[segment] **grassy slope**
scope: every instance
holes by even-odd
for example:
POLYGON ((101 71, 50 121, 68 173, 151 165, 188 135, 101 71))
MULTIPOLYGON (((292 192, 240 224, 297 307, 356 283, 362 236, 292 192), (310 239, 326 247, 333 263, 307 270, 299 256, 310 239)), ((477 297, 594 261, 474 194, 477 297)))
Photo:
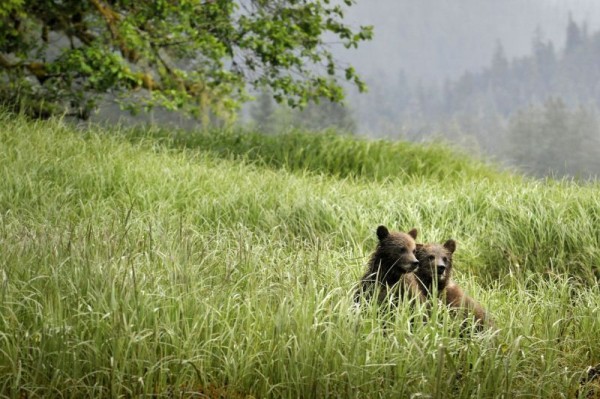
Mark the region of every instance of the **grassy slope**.
POLYGON ((282 138, 220 134, 170 139, 163 132, 152 135, 128 131, 78 133, 56 122, 34 124, 0 114, 0 394, 8 396, 105 396, 176 393, 266 397, 406 397, 416 393, 434 397, 511 396, 573 396, 585 366, 600 362, 598 340, 600 297, 594 276, 600 266, 600 188, 596 185, 529 181, 494 171, 445 149, 296 134, 282 138), (456 325, 441 308, 430 323, 408 330, 409 309, 401 309, 385 335, 373 308, 356 315, 349 296, 375 243, 373 229, 382 222, 398 230, 418 226, 423 242, 457 238, 456 278, 492 312, 500 331, 465 340, 458 337, 456 325))

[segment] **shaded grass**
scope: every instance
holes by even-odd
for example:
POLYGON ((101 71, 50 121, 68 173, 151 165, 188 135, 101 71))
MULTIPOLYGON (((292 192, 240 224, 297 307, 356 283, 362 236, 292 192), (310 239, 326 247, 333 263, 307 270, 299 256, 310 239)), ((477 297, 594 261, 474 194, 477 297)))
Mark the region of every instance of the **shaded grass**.
POLYGON ((123 131, 108 135, 101 131, 81 134, 57 122, 33 123, 1 116, 0 143, 0 395, 11 397, 76 397, 225 395, 235 397, 483 397, 574 397, 586 365, 600 363, 598 344, 600 296, 594 275, 598 269, 598 186, 561 182, 540 182, 453 173, 442 179, 420 176, 371 179, 368 175, 346 176, 299 169, 292 172, 227 158, 196 148, 181 150, 147 136, 132 143, 123 140, 123 131), (458 281, 490 310, 500 331, 461 340, 458 325, 443 308, 435 307, 430 323, 410 327, 411 308, 403 306, 384 323, 378 310, 369 306, 357 313, 350 296, 375 242, 373 230, 381 222, 398 229, 419 228, 422 241, 459 240, 456 263, 458 281))

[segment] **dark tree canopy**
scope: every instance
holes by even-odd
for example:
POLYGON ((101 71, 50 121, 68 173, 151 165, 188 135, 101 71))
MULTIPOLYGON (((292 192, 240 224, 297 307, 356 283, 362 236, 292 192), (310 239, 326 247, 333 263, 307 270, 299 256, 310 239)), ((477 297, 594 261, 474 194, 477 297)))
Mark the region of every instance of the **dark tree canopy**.
POLYGON ((350 65, 339 65, 331 53, 330 42, 336 42, 350 48, 372 37, 372 27, 351 28, 343 22, 345 7, 353 5, 353 0, 180 0, 3 0, 0 4, 0 100, 9 105, 20 106, 25 104, 42 116, 64 111, 85 118, 95 106, 99 95, 109 93, 117 96, 123 106, 132 110, 160 105, 170 109, 185 111, 197 116, 229 115, 246 99, 248 87, 270 87, 276 100, 292 106, 304 106, 308 101, 323 98, 336 102, 344 98, 340 80, 350 80, 362 91, 365 85, 350 65))

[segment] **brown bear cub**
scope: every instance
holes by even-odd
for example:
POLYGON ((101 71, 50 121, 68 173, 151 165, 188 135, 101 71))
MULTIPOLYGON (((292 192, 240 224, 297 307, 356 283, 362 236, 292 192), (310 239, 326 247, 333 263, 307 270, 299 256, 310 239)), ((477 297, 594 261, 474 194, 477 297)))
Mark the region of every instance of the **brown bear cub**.
POLYGON ((464 311, 462 316, 466 319, 473 316, 477 331, 481 331, 485 325, 490 325, 491 323, 483 307, 463 292, 461 288, 451 280, 452 268, 453 268, 452 257, 456 249, 456 242, 453 240, 448 240, 443 245, 437 244, 417 244, 416 254, 420 264, 419 268, 414 272, 414 277, 422 298, 430 298, 437 288, 437 294, 440 299, 452 309, 464 311))
POLYGON ((408 233, 400 232, 390 232, 385 226, 381 225, 377 229, 378 244, 368 263, 368 270, 362 278, 360 286, 355 294, 355 301, 359 302, 362 297, 370 301, 375 294, 379 303, 383 303, 389 300, 396 304, 401 295, 405 294, 406 286, 402 277, 409 273, 415 271, 419 265, 416 255, 416 245, 417 229, 412 229, 408 233))

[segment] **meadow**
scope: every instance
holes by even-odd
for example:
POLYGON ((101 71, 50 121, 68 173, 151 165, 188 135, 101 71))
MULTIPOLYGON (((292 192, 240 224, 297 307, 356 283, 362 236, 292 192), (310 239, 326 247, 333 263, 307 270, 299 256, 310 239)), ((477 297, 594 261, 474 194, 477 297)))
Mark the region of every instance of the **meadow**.
POLYGON ((0 398, 150 397, 247 398, 430 398, 515 397, 584 398, 600 392, 593 384, 581 384, 588 367, 600 363, 600 187, 597 183, 530 179, 489 165, 444 145, 362 140, 347 136, 293 132, 269 137, 258 133, 217 131, 195 133, 113 127, 75 128, 59 120, 35 122, 0 112, 0 398), (455 279, 491 313, 497 328, 480 334, 460 335, 460 324, 441 306, 434 306, 428 323, 410 323, 412 316, 426 311, 405 306, 384 318, 375 306, 353 307, 352 293, 376 244, 375 229, 380 223, 404 232, 416 226, 421 243, 456 239, 455 279))

